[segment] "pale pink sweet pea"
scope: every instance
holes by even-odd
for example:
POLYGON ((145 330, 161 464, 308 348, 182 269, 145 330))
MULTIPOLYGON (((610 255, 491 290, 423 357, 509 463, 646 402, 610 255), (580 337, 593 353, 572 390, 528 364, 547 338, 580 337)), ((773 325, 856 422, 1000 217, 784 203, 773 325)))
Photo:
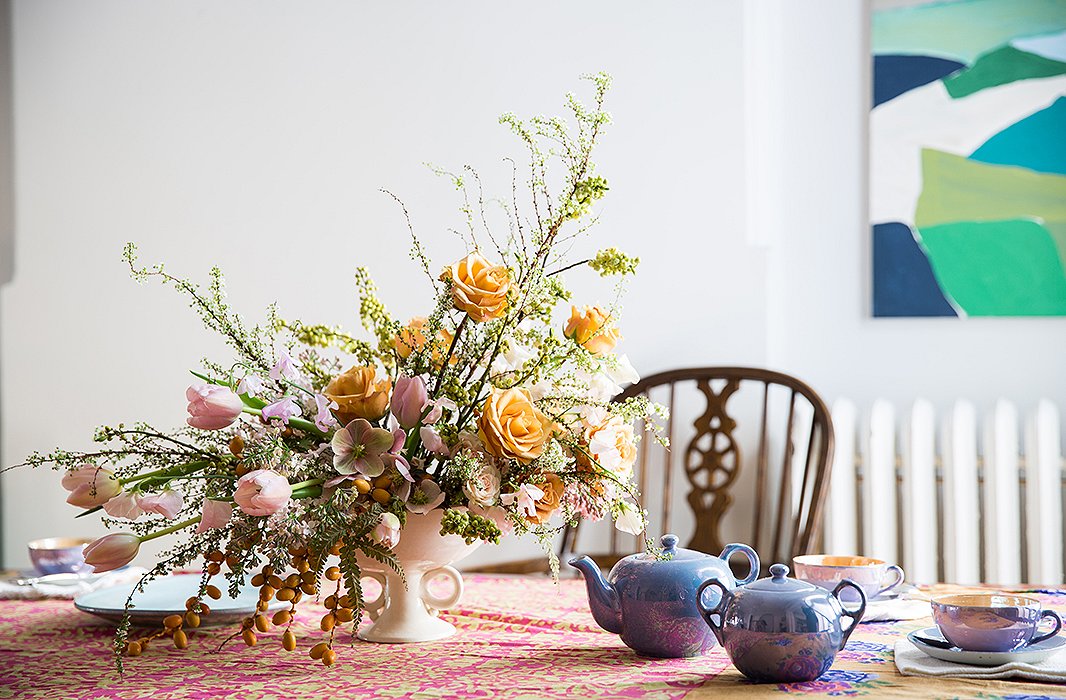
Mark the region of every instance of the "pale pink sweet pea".
POLYGON ((167 489, 159 493, 149 493, 138 496, 138 504, 143 511, 161 515, 168 519, 175 519, 184 506, 184 500, 178 492, 171 489, 167 489))
POLYGON ((433 428, 428 426, 424 426, 419 430, 419 434, 424 447, 431 453, 441 455, 448 455, 449 451, 438 432, 433 428))
POLYGON ((113 533, 96 540, 84 548, 84 556, 86 564, 93 566, 94 574, 118 569, 128 564, 136 557, 139 550, 140 540, 137 536, 129 533, 113 533))
POLYGON ((399 542, 401 530, 401 525, 398 517, 394 513, 387 512, 381 515, 381 519, 371 534, 373 539, 391 549, 399 542))
POLYGON ((277 380, 284 378, 294 382, 299 382, 301 379, 301 375, 294 360, 293 360, 285 349, 279 350, 279 359, 269 373, 270 378, 277 380))
POLYGON ((536 502, 544 496, 544 491, 535 485, 526 483, 520 486, 517 492, 504 494, 501 494, 500 499, 503 504, 509 506, 516 503, 520 512, 529 517, 536 517, 536 502))
POLYGON ((286 478, 277 472, 270 470, 261 469, 250 472, 238 480, 234 500, 244 513, 254 516, 266 516, 274 514, 289 504, 292 492, 291 486, 286 478))
POLYGON ((414 480, 410 473, 410 466, 407 460, 402 454, 402 450, 406 441, 406 434, 400 427, 392 431, 393 439, 392 445, 388 451, 381 456, 386 465, 394 466, 407 482, 413 482, 414 480))
POLYGON ((337 419, 333 416, 332 411, 339 408, 337 403, 320 394, 316 394, 314 397, 316 408, 316 416, 314 420, 316 427, 325 433, 331 427, 337 424, 337 419))
POLYGON ((262 378, 258 375, 250 374, 242 378, 239 383, 237 389, 237 394, 245 394, 249 396, 255 396, 262 392, 264 385, 262 378))
POLYGON ((145 512, 138 503, 138 500, 135 494, 131 492, 122 492, 112 498, 103 505, 103 510, 110 516, 114 518, 121 518, 131 520, 135 520, 145 512))
POLYGON ((453 412, 457 410, 457 404, 453 401, 445 397, 441 397, 428 402, 429 410, 422 420, 423 424, 427 425, 436 423, 442 417, 443 409, 447 409, 453 412))
POLYGON ((233 504, 226 501, 221 501, 209 499, 204 499, 201 520, 195 532, 202 533, 212 529, 216 529, 224 527, 229 521, 231 517, 233 509, 233 504))
POLYGON ((121 484, 112 471, 90 464, 85 464, 67 472, 63 477, 61 483, 64 488, 71 492, 66 501, 72 505, 83 508, 91 508, 105 504, 122 491, 121 484))
POLYGON ((205 430, 219 430, 227 427, 234 423, 240 415, 243 409, 243 404, 239 396, 228 387, 206 384, 198 384, 189 387, 186 393, 190 417, 186 421, 194 428, 205 430))
POLYGON ((419 424, 424 409, 428 401, 428 393, 424 381, 418 376, 411 377, 399 376, 395 382, 390 407, 391 412, 405 429, 410 429, 419 424))
POLYGON ((288 425, 289 419, 301 415, 302 411, 291 396, 286 396, 278 401, 268 405, 261 410, 261 415, 264 421, 268 421, 272 418, 280 419, 284 424, 288 425))

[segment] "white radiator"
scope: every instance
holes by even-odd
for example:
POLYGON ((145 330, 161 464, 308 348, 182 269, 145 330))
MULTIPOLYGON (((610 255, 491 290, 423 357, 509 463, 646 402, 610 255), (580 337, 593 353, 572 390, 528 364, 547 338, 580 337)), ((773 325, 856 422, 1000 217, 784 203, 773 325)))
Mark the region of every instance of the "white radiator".
POLYGON ((983 417, 968 401, 959 401, 939 416, 929 401, 919 400, 900 414, 889 401, 877 400, 861 417, 854 403, 843 398, 832 405, 836 444, 824 534, 827 554, 860 554, 902 564, 910 582, 935 582, 1054 585, 1064 583, 1064 511, 1066 507, 1066 481, 1060 436, 1060 414, 1054 402, 1042 401, 1023 417, 1012 402, 1001 400, 983 417))

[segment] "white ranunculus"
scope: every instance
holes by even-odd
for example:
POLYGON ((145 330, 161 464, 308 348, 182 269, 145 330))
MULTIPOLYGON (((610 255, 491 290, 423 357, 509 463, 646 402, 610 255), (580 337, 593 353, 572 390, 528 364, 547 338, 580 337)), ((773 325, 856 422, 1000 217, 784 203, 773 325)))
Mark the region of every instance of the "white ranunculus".
POLYGON ((491 464, 483 464, 481 469, 463 484, 462 488, 464 493, 472 503, 486 508, 495 504, 499 498, 501 485, 501 476, 499 470, 491 464))

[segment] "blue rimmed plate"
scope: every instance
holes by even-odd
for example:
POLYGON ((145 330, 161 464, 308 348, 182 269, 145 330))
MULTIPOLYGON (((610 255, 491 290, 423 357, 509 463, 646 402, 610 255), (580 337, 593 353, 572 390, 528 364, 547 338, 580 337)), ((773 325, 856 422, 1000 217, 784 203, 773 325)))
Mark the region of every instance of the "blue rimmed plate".
POLYGON ((1061 651, 1066 648, 1066 637, 1059 635, 1021 649, 1009 652, 988 652, 963 650, 957 647, 943 648, 924 642, 920 637, 925 637, 948 644, 936 626, 910 632, 908 639, 921 651, 931 657, 950 662, 983 666, 998 666, 1010 663, 1038 663, 1061 651))
MULTIPOLYGON (((149 582, 143 591, 134 594, 131 612, 131 624, 141 626, 159 626, 165 617, 172 614, 185 614, 185 600, 197 593, 201 579, 200 574, 180 574, 158 578, 149 582)), ((224 589, 220 600, 203 599, 212 612, 202 618, 202 626, 229 624, 239 621, 255 612, 259 601, 259 593, 256 587, 247 584, 237 598, 231 598, 224 589)), ((85 593, 73 599, 76 609, 119 623, 125 614, 126 601, 135 584, 114 586, 85 593)), ((289 603, 274 600, 271 605, 271 610, 288 607, 289 603)))

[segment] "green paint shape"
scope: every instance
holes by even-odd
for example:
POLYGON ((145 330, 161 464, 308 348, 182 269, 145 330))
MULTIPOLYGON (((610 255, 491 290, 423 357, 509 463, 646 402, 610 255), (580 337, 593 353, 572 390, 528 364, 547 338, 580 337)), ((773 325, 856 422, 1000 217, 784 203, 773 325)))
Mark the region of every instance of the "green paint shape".
POLYGON ((919 228, 961 221, 995 221, 1009 219, 1038 219, 1048 222, 1066 222, 1066 176, 1038 173, 1019 167, 986 164, 933 149, 922 149, 923 188, 918 201, 915 222, 919 228))
POLYGON ((952 98, 962 98, 984 89, 1025 79, 1048 77, 1066 73, 1066 63, 1022 51, 1012 46, 1005 46, 980 56, 974 65, 942 79, 946 89, 952 98))
POLYGON ((1045 222, 1043 225, 1048 232, 1057 249, 1061 264, 1066 270, 1066 223, 1060 222, 1045 222))
POLYGON ((912 54, 938 56, 955 59, 970 64, 980 55, 1013 39, 1054 33, 1066 29, 1066 0, 962 0, 962 1, 883 10, 872 14, 872 46, 874 54, 912 54))
POLYGON ((1066 273, 1051 235, 1041 224, 1026 220, 963 222, 920 228, 921 241, 929 256, 936 278, 946 292, 971 316, 1066 316, 1066 273))

